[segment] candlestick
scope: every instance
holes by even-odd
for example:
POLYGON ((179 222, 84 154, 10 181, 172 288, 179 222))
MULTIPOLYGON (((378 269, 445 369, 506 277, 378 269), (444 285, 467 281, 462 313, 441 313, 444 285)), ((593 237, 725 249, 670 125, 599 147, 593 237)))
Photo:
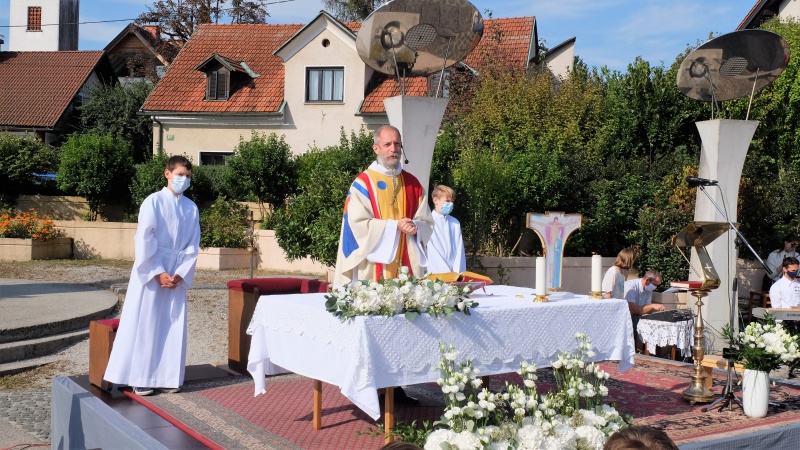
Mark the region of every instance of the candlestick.
POLYGON ((536 293, 537 297, 546 295, 547 291, 546 282, 546 257, 536 257, 536 277, 535 281, 536 287, 536 293))

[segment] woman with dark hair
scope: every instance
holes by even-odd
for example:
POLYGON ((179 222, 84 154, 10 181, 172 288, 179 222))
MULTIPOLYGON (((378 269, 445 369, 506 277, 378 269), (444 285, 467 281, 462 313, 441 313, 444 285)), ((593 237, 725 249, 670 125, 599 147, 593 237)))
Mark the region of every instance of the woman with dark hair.
POLYGON ((794 234, 789 234, 784 237, 782 244, 775 250, 769 254, 766 263, 767 267, 772 271, 772 276, 765 275, 762 287, 762 291, 769 291, 772 284, 783 277, 783 273, 782 266, 783 262, 786 257, 800 258, 800 254, 796 251, 798 244, 798 237, 794 234))

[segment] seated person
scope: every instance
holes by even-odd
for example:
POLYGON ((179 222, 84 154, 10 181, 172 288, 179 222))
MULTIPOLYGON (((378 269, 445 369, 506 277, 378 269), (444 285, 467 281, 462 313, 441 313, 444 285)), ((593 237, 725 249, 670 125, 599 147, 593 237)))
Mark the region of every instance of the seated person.
POLYGON ((782 267, 782 263, 786 257, 800 258, 800 254, 796 250, 798 243, 798 237, 793 234, 788 234, 783 240, 780 246, 769 254, 767 258, 766 265, 772 272, 771 276, 765 274, 762 289, 762 291, 769 291, 772 284, 781 279, 784 275, 782 267))
POLYGON ((609 438, 603 448, 605 450, 640 450, 644 449, 651 450, 678 450, 677 446, 664 431, 645 426, 632 426, 615 432, 609 438))
POLYGON ((664 305, 656 303, 652 304, 652 293, 662 281, 661 273, 658 270, 652 269, 647 271, 643 277, 630 280, 624 282, 624 298, 627 302, 631 315, 635 341, 636 350, 642 350, 642 343, 636 331, 640 317, 645 314, 651 313, 657 311, 665 311, 664 305))
POLYGON ((769 291, 772 308, 794 308, 800 306, 800 283, 797 279, 799 263, 797 257, 785 257, 782 263, 781 271, 782 277, 773 284, 769 291))
POLYGON ((460 273, 466 271, 466 258, 460 224, 458 220, 449 215, 452 211, 455 192, 449 186, 437 185, 432 192, 432 197, 435 209, 432 213, 434 225, 432 236, 427 244, 427 273, 444 273, 451 272, 460 273))
POLYGON ((624 294, 624 289, 625 275, 633 266, 635 259, 635 254, 633 250, 629 248, 624 248, 619 253, 612 267, 610 267, 603 278, 601 290, 604 298, 623 298, 624 294))

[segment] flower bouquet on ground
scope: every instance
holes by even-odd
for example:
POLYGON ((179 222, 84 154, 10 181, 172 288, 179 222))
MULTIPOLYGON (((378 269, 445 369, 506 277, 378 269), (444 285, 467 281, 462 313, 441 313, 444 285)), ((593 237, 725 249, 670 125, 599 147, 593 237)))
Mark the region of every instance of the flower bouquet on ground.
POLYGON ((470 309, 479 305, 469 298, 470 289, 466 287, 459 287, 436 280, 421 280, 409 274, 408 267, 402 267, 397 278, 383 278, 379 281, 363 281, 342 287, 326 295, 326 309, 344 322, 354 317, 362 315, 379 315, 392 316, 403 313, 409 322, 424 312, 436 316, 443 315, 449 318, 455 311, 470 315, 470 309))
POLYGON ((798 337, 793 335, 781 324, 775 323, 774 316, 766 315, 764 324, 757 322, 752 322, 742 331, 734 334, 727 325, 723 329, 723 335, 729 342, 734 352, 736 362, 742 363, 746 369, 768 372, 776 370, 783 364, 790 364, 800 356, 800 347, 798 343, 798 337))
POLYGON ((619 429, 629 426, 632 420, 624 418, 611 406, 603 404, 602 400, 608 393, 605 383, 610 376, 592 362, 591 340, 584 334, 580 333, 575 335, 578 343, 578 354, 563 353, 552 364, 557 386, 555 391, 539 394, 536 387, 536 366, 522 361, 517 373, 522 377, 523 386, 507 385, 502 393, 494 393, 482 386, 478 371, 470 361, 456 362, 458 354, 452 346, 439 345, 443 356, 439 369, 442 375, 438 382, 445 396, 446 405, 444 415, 435 425, 441 427, 428 435, 424 448, 428 450, 466 449, 488 449, 499 450, 522 449, 602 449, 609 435, 619 429))

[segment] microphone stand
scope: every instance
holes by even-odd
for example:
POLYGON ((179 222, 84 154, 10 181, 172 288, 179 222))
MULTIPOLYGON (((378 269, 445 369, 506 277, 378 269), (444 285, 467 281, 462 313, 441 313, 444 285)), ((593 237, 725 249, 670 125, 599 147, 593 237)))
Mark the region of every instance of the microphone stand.
MULTIPOLYGON (((731 361, 731 355, 726 356, 727 364, 727 375, 726 384, 721 397, 701 409, 704 413, 719 403, 722 403, 717 411, 721 412, 727 405, 731 410, 734 402, 742 407, 741 401, 733 392, 733 371, 734 365, 731 361)), ((701 184, 697 187, 702 191, 728 224, 730 229, 734 231, 738 237, 734 240, 737 250, 737 260, 739 244, 743 242, 746 246, 764 268, 769 276, 773 273, 752 247, 746 239, 731 221, 727 214, 723 211, 706 190, 704 185, 701 184)), ((729 328, 733 333, 735 316, 734 309, 734 303, 738 296, 738 279, 737 272, 735 269, 732 285, 731 299, 729 303, 729 328)))

